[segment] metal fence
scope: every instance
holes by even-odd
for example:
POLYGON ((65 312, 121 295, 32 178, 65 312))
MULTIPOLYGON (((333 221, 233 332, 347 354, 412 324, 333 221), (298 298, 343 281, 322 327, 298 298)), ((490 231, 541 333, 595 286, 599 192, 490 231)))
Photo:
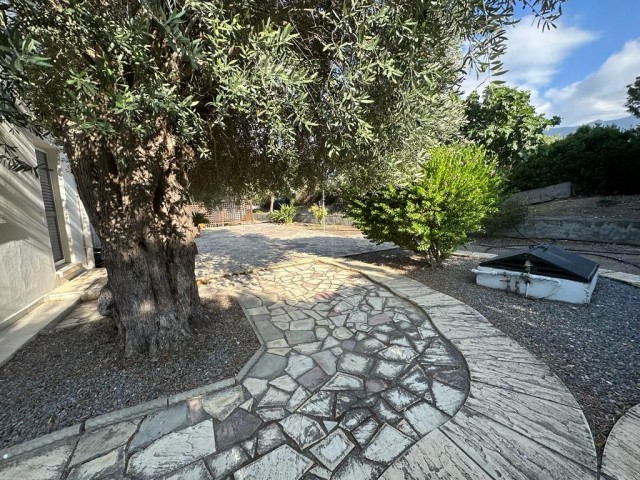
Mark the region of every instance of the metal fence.
POLYGON ((253 206, 251 201, 246 200, 244 201, 225 201, 212 208, 208 208, 202 202, 191 203, 190 208, 192 213, 202 213, 207 219, 209 225, 218 226, 236 224, 253 223, 253 206))

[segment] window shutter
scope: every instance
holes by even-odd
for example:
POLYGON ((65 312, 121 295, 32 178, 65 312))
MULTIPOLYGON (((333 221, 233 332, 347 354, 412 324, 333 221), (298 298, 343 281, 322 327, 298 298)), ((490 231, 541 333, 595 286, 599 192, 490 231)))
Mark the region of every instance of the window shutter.
POLYGON ((54 195, 51 179, 50 172, 48 168, 47 156, 45 152, 36 150, 36 157, 38 166, 38 170, 45 210, 47 226, 51 243, 54 263, 64 259, 56 214, 54 195))

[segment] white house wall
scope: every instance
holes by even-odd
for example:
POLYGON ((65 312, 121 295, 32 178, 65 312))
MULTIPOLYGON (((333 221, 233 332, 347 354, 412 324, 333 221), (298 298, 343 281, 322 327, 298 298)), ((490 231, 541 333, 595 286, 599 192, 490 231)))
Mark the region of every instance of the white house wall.
MULTIPOLYGON (((4 164, 0 164, 0 325, 21 315, 32 305, 37 303, 56 286, 56 267, 54 263, 48 231, 46 225, 44 207, 39 179, 31 173, 9 171, 4 164)), ((65 263, 80 263, 91 268, 93 260, 91 248, 86 249, 84 237, 88 229, 85 214, 76 192, 76 186, 72 175, 64 165, 60 166, 58 160, 59 154, 57 148, 5 124, 0 124, 0 143, 7 143, 16 147, 19 157, 31 165, 36 165, 35 149, 46 151, 51 169, 52 186, 56 200, 56 209, 65 263)))
POLYGON ((85 268, 93 268, 94 264, 93 259, 93 251, 89 227, 89 221, 77 191, 77 187, 74 176, 71 172, 66 156, 61 153, 57 166, 57 176, 60 187, 64 192, 62 199, 64 222, 68 239, 68 248, 65 256, 69 255, 69 261, 73 263, 82 263, 85 268))

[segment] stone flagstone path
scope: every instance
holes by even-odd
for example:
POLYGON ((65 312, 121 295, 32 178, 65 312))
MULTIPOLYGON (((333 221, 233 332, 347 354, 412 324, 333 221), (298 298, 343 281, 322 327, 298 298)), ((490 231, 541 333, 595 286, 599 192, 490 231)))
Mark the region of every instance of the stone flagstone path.
POLYGON ((261 224, 243 225, 202 230, 200 237, 196 239, 198 251, 196 266, 196 274, 198 278, 273 266, 278 263, 291 262, 327 257, 340 257, 388 249, 397 248, 393 243, 377 245, 370 242, 357 229, 337 231, 329 229, 325 233, 319 228, 307 228, 296 225, 282 225, 267 223, 261 224))
POLYGON ((243 309, 254 325, 263 345, 257 360, 238 381, 207 395, 188 398, 146 415, 120 419, 120 423, 92 429, 0 463, 0 479, 47 478, 279 479, 411 479, 426 478, 597 479, 595 451, 589 428, 574 398, 548 367, 493 326, 477 312, 458 301, 387 269, 354 262, 325 260, 224 278, 202 288, 236 292, 243 309))
POLYGON ((606 443, 602 461, 602 469, 603 477, 607 480, 634 480, 640 478, 640 404, 635 406, 628 411, 617 421, 608 438, 606 443))

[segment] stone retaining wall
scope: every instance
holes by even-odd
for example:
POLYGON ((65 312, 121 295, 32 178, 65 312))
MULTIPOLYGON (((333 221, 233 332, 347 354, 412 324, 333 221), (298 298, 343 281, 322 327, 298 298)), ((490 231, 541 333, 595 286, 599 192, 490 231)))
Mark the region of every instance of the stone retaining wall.
POLYGON ((509 229, 502 233, 507 236, 537 238, 546 239, 586 241, 640 246, 640 220, 589 219, 577 219, 569 217, 528 217, 515 229, 509 229))
MULTIPOLYGON (((334 214, 332 215, 328 215, 326 222, 327 225, 342 225, 351 226, 353 221, 349 218, 342 215, 334 214)), ((308 213, 298 213, 294 220, 297 223, 316 223, 316 219, 312 214, 308 213)), ((269 213, 254 213, 253 216, 255 222, 269 222, 269 213)))
POLYGON ((545 187, 529 190, 516 193, 511 196, 511 200, 512 200, 525 205, 530 205, 547 202, 558 199, 564 199, 572 197, 573 193, 573 187, 571 181, 545 187))

